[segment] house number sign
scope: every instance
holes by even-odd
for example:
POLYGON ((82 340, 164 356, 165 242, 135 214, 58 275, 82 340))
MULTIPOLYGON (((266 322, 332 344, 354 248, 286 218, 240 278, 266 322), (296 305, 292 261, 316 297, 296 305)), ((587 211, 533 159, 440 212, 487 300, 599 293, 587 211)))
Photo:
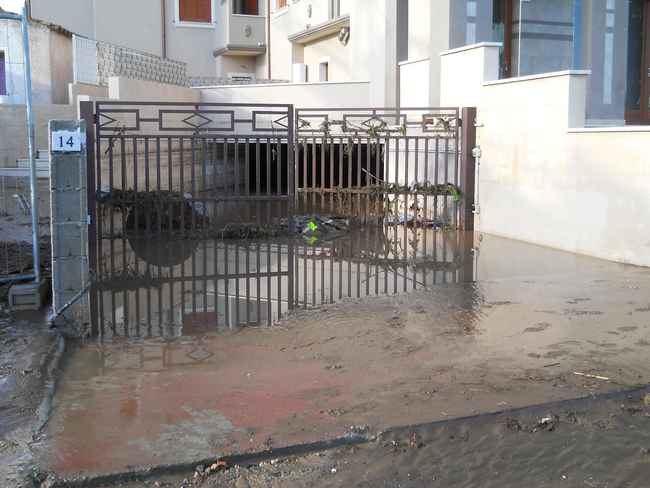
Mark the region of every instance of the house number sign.
POLYGON ((52 134, 51 148, 52 152, 81 152, 81 147, 82 143, 86 143, 84 139, 82 142, 82 135, 80 131, 72 131, 61 130, 57 131, 53 131, 52 134))

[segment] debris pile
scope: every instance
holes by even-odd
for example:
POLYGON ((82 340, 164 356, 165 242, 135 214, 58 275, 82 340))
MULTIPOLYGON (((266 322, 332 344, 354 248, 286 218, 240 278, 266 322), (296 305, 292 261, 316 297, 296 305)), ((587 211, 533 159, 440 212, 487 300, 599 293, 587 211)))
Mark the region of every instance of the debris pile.
POLYGON ((302 236, 308 243, 313 244, 322 241, 332 240, 348 232, 350 228, 350 223, 349 219, 345 218, 311 215, 301 215, 293 217, 293 227, 294 233, 302 236))

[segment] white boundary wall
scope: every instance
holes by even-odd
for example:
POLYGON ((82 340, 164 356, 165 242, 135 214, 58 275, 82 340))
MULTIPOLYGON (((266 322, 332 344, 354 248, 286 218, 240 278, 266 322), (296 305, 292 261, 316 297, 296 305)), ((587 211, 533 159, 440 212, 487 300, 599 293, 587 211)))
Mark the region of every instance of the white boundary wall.
POLYGON ((484 232, 629 264, 650 266, 650 127, 631 127, 584 129, 588 72, 572 71, 483 83, 478 120, 478 142, 483 152, 479 177, 480 205, 479 229, 484 232))
POLYGON ((402 107, 430 107, 430 62, 429 58, 424 58, 419 60, 407 61, 399 63, 400 81, 400 103, 402 107))
POLYGON ((239 103, 271 103, 292 104, 296 107, 308 108, 312 107, 325 108, 332 108, 349 107, 364 108, 370 106, 370 82, 353 82, 295 83, 257 84, 232 86, 232 85, 200 88, 202 102, 239 103))
POLYGON ((499 80, 499 44, 484 43, 444 52, 441 56, 441 103, 452 106, 477 106, 477 142, 482 151, 478 180, 479 203, 478 229, 483 232, 619 262, 650 267, 650 127, 585 128, 589 71, 567 71, 499 80))

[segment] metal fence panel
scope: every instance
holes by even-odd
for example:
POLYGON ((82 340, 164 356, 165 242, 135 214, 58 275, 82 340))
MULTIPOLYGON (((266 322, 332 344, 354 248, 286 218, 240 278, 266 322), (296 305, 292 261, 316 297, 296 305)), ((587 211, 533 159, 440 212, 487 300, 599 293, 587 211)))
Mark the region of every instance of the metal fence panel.
MULTIPOLYGON (((23 275, 33 273, 31 206, 30 201, 31 197, 29 171, 22 168, 1 168, 0 173, 0 281, 12 279, 19 275, 23 275)), ((46 264, 49 259, 49 191, 47 178, 38 178, 39 196, 39 210, 41 230, 41 261, 46 264)))

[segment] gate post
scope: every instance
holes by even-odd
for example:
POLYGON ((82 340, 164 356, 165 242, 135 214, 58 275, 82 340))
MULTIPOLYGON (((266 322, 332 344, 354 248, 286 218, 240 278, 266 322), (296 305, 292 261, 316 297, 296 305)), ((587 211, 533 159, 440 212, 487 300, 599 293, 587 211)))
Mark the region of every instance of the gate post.
POLYGON ((293 239, 294 214, 296 193, 296 176, 297 172, 295 167, 297 159, 296 154, 297 148, 296 144, 295 123, 295 109, 293 104, 287 106, 287 174, 288 180, 287 184, 288 202, 288 207, 287 226, 289 234, 287 255, 288 269, 288 306, 289 310, 293 310, 295 301, 294 290, 294 275, 295 269, 293 239))
MULTIPOLYGON (((96 175, 95 170, 96 166, 95 159, 96 152, 95 117, 94 103, 90 101, 82 101, 79 105, 79 118, 85 122, 86 132, 86 162, 87 214, 88 218, 87 223, 88 263, 88 269, 90 280, 96 279, 98 262, 97 253, 96 191, 96 175)), ((97 308, 97 297, 91 288, 90 297, 90 318, 92 330, 92 334, 96 335, 98 331, 97 316, 96 312, 97 308)))
MULTIPOLYGON (((83 294, 89 283, 87 236, 87 198, 86 123, 80 120, 51 120, 49 124, 50 160, 51 175, 50 182, 51 210, 52 276, 53 306, 54 317, 61 316, 74 320, 79 325, 87 325, 88 317, 87 302, 83 294), (81 308, 73 311, 66 312, 77 300, 82 304, 81 308)), ((82 334, 86 331, 82 329, 74 332, 82 334)))
POLYGON ((461 147, 460 184, 461 197, 460 220, 459 224, 460 230, 467 231, 474 231, 475 188, 475 160, 473 154, 473 150, 476 145, 476 128, 475 124, 477 111, 475 107, 466 107, 462 109, 461 119, 462 123, 461 147))

